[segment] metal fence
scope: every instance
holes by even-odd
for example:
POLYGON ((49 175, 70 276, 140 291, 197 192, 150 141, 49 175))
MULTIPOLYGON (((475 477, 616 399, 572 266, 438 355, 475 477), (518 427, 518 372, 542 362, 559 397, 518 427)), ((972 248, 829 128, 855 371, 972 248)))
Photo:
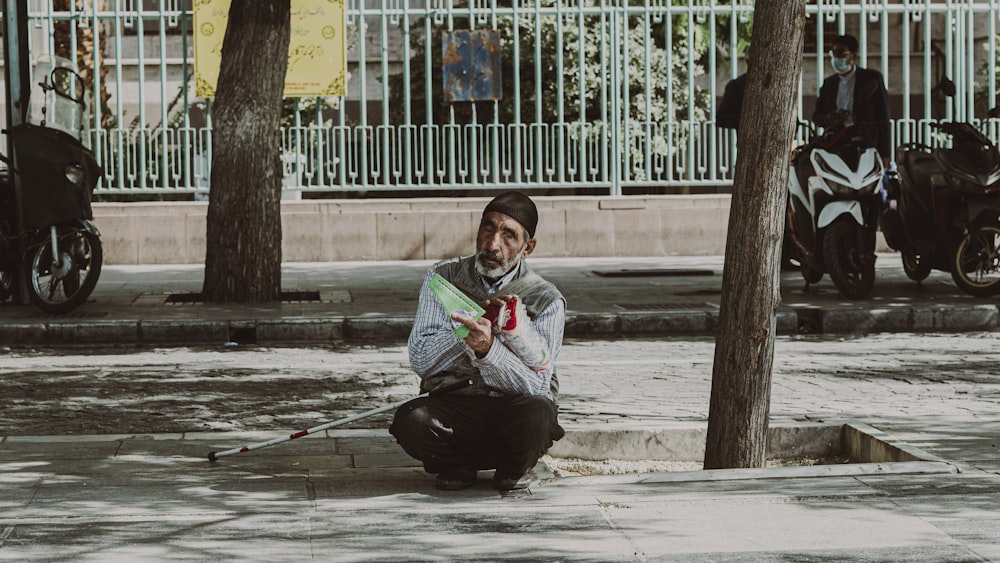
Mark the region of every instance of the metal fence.
MULTIPOLYGON (((715 125, 715 109, 725 83, 744 70, 754 2, 691 0, 347 0, 349 85, 347 97, 289 100, 281 137, 289 197, 308 193, 335 195, 387 192, 418 195, 429 190, 468 191, 512 187, 558 193, 576 189, 613 195, 728 190, 737 154, 735 136, 715 125), (499 52, 499 99, 447 102, 455 97, 443 80, 442 48, 456 30, 491 30, 499 52)), ((101 194, 141 198, 208 192, 212 139, 211 101, 194 98, 191 0, 29 0, 32 60, 73 53, 91 78, 93 119, 86 134, 108 175, 98 189, 101 194)), ((829 40, 838 33, 853 33, 862 43, 861 65, 882 70, 892 102, 894 143, 929 139, 928 123, 941 119, 976 119, 997 103, 1000 0, 971 0, 814 0, 809 4, 799 108, 800 119, 808 119, 820 84, 829 71, 829 40), (935 89, 941 75, 953 78, 959 93, 946 99, 935 89)), ((998 138, 998 120, 983 123, 992 139, 998 138)))

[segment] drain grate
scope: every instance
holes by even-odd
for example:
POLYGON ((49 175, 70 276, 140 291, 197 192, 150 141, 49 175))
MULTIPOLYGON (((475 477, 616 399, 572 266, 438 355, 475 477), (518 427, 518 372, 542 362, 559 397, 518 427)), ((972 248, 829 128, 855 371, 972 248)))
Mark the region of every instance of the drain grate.
POLYGON ((704 276, 714 276, 713 270, 699 269, 621 269, 619 270, 593 270, 593 273, 602 277, 665 277, 704 276))
POLYGON ((685 291, 679 291, 674 293, 675 295, 682 296, 721 296, 721 289, 695 289, 697 290, 685 291))
POLYGON ((677 302, 673 303, 663 303, 641 304, 632 303, 626 304, 615 304, 615 306, 626 311, 663 311, 686 310, 700 310, 711 307, 710 304, 702 302, 677 302))
POLYGON ((282 292, 282 302, 291 303, 298 303, 321 302, 319 291, 311 290, 305 291, 296 291, 282 292))
POLYGON ((79 320, 100 319, 105 318, 109 315, 107 311, 99 312, 75 311, 59 314, 50 314, 31 309, 23 311, 16 311, 8 315, 3 316, 14 319, 26 319, 61 320, 74 319, 79 320))
MULTIPOLYGON (((306 291, 289 291, 281 293, 281 303, 302 303, 321 302, 319 291, 312 290, 306 291)), ((169 305, 180 305, 202 303, 204 300, 202 292, 194 293, 179 293, 169 294, 166 298, 165 303, 169 305)))

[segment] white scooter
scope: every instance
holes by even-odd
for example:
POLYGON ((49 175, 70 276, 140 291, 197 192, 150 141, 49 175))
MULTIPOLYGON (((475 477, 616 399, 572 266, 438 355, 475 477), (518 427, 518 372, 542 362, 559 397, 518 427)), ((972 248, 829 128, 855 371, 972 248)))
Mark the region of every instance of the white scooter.
POLYGON ((821 136, 813 136, 808 143, 795 149, 792 154, 785 234, 787 248, 791 258, 797 261, 807 285, 818 283, 826 272, 842 295, 852 299, 864 299, 874 287, 875 239, 878 217, 882 204, 882 180, 884 169, 879 152, 869 144, 861 128, 850 125, 821 136))

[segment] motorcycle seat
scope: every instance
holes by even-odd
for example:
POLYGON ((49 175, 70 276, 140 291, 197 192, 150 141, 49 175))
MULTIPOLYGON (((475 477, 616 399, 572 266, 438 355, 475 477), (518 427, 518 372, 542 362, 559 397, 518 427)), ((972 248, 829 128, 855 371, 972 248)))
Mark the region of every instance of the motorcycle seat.
POLYGON ((932 154, 919 151, 909 151, 904 154, 902 165, 907 170, 909 178, 921 185, 929 185, 929 179, 933 174, 940 173, 940 165, 932 154))

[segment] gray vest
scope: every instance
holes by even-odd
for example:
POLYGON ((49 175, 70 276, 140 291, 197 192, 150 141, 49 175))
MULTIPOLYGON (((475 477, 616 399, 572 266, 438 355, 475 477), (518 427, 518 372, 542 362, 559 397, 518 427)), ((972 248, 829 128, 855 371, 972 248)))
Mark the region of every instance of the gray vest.
MULTIPOLYGON (((502 288, 501 294, 517 294, 524 304, 529 318, 533 320, 556 300, 564 298, 556 287, 531 270, 526 263, 522 261, 518 275, 502 288)), ((483 287, 482 279, 475 270, 475 256, 469 256, 446 260, 435 265, 435 271, 476 302, 481 303, 489 298, 483 287)), ((463 357, 449 369, 424 379, 421 383, 421 391, 425 392, 464 379, 470 378, 474 381, 473 385, 454 392, 458 394, 475 395, 486 395, 503 392, 487 386, 480 375, 478 370, 467 356, 463 357)), ((558 396, 558 382, 554 368, 548 396, 555 402, 558 396)))

